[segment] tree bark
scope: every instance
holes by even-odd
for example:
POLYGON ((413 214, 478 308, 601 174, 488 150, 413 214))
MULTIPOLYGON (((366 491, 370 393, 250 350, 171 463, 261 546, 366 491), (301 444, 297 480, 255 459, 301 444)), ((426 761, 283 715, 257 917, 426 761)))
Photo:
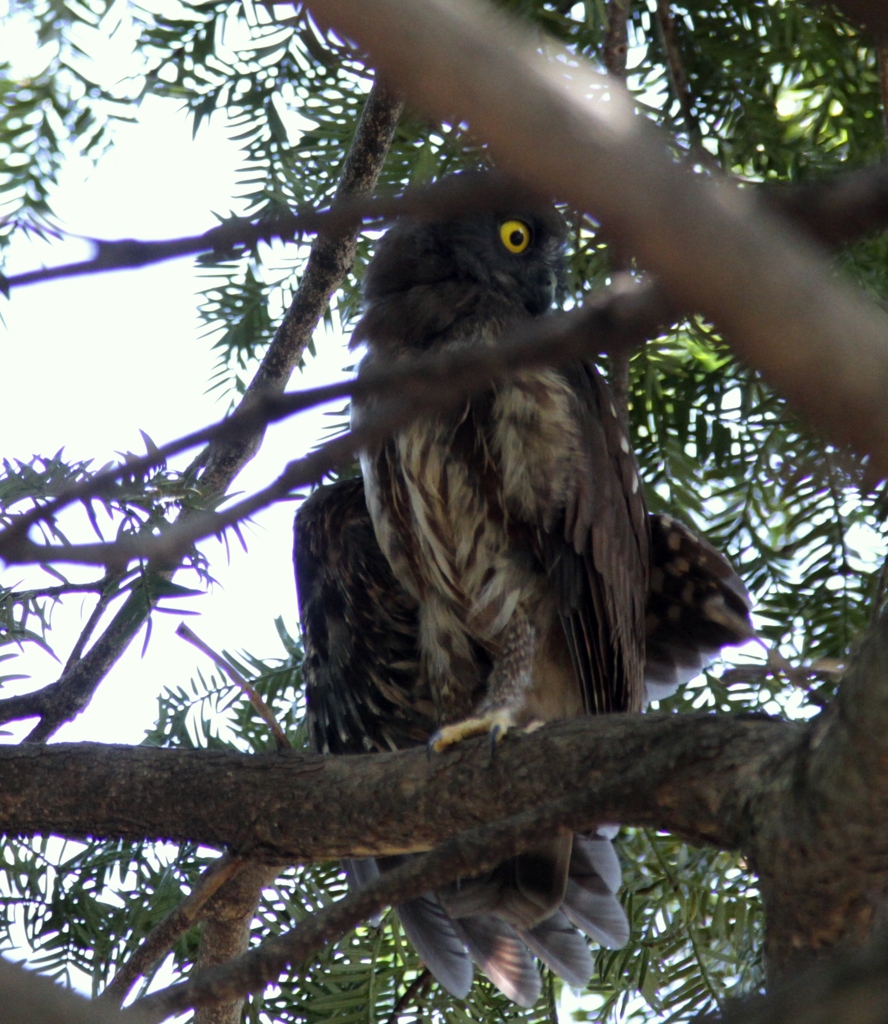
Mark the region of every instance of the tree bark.
POLYGON ((580 791, 589 793, 589 824, 611 820, 672 830, 697 841, 733 848, 742 844, 749 807, 763 780, 792 761, 795 750, 807 742, 812 726, 748 716, 618 715, 554 723, 528 736, 508 735, 492 758, 485 738, 464 742, 452 751, 429 758, 423 748, 390 754, 330 757, 288 751, 254 756, 215 751, 182 751, 85 743, 0 748, 0 830, 9 834, 53 834, 71 838, 191 841, 280 864, 425 850, 481 821, 494 821, 580 791))
POLYGON ((761 716, 651 714, 603 716, 553 723, 529 735, 508 735, 492 756, 486 738, 467 741, 431 759, 422 748, 390 754, 329 758, 287 751, 259 756, 213 751, 183 751, 84 744, 0 748, 0 830, 8 834, 50 833, 72 838, 166 839, 197 842, 274 864, 427 850, 484 822, 495 822, 567 801, 571 828, 582 830, 609 820, 672 831, 694 842, 741 850, 758 873, 766 911, 766 953, 771 977, 780 977, 835 947, 860 947, 885 920, 888 899, 888 695, 888 613, 882 617, 844 681, 836 704, 809 722, 788 722, 761 716))

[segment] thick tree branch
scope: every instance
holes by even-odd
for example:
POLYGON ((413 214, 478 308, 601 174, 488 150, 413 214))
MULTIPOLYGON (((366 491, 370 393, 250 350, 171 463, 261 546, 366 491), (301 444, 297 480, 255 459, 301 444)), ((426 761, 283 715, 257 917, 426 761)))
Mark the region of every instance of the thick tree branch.
POLYGON ((212 751, 183 751, 84 744, 0 748, 0 831, 9 834, 54 834, 66 837, 187 840, 280 864, 424 850, 476 823, 539 807, 579 790, 595 794, 595 818, 673 830, 698 841, 736 848, 743 836, 745 807, 766 777, 803 745, 814 727, 756 717, 646 715, 616 716, 557 722, 529 736, 507 736, 492 760, 485 740, 468 741, 445 755, 429 759, 423 749, 371 756, 327 758, 284 751, 271 755, 251 756, 212 751))
POLYGON ((866 949, 819 961, 816 966, 800 972, 766 996, 750 998, 729 1005, 717 1024, 882 1024, 888 1017, 888 939, 883 935, 866 949))
POLYGON ((263 756, 80 744, 0 749, 0 831, 29 834, 51 832, 69 837, 188 839, 273 863, 437 849, 434 853, 338 905, 290 934, 140 1004, 162 1012, 232 1000, 274 978, 286 963, 302 959, 386 902, 398 902, 444 881, 479 870, 552 830, 586 830, 606 819, 670 830, 694 841, 741 849, 757 870, 768 913, 768 953, 776 975, 828 947, 863 944, 885 919, 888 845, 883 826, 888 808, 887 729, 888 618, 886 614, 864 647, 835 708, 804 724, 751 716, 614 715, 553 723, 529 735, 509 735, 492 756, 484 737, 430 760, 422 749, 384 755, 326 758, 289 752, 263 756), (495 822, 468 832, 479 821, 495 822))
POLYGON ((51 980, 0 958, 0 1002, 4 1024, 147 1024, 152 1019, 150 1015, 139 1010, 130 1011, 125 1015, 111 1006, 101 1006, 61 987, 51 980))
MULTIPOLYGON (((224 886, 222 890, 211 899, 205 909, 199 951, 194 966, 195 982, 205 970, 234 962, 246 952, 249 947, 251 928, 264 887, 274 881, 279 869, 264 864, 250 863, 224 886)), ((193 1024, 240 1024, 244 1000, 247 993, 245 989, 222 1000, 204 1003, 197 1008, 193 1024)))
POLYGON ((765 952, 771 977, 781 977, 817 958, 825 949, 866 944, 877 930, 888 926, 888 832, 884 827, 888 814, 888 614, 884 612, 843 679, 836 704, 817 719, 794 773, 762 780, 760 792, 750 804, 751 817, 758 822, 758 836, 749 856, 758 874, 766 912, 765 952))
POLYGON ((676 301, 711 318, 741 356, 760 370, 806 419, 834 441, 871 455, 879 473, 888 470, 888 315, 835 274, 822 255, 765 210, 748 192, 719 177, 698 175, 671 157, 664 135, 645 118, 634 115, 629 97, 611 82, 551 43, 543 55, 533 37, 493 8, 464 0, 369 0, 357 5, 345 0, 313 0, 314 13, 370 51, 371 59, 405 89, 412 101, 433 117, 467 119, 475 135, 488 143, 496 161, 528 185, 559 196, 600 219, 608 233, 635 254, 676 301))

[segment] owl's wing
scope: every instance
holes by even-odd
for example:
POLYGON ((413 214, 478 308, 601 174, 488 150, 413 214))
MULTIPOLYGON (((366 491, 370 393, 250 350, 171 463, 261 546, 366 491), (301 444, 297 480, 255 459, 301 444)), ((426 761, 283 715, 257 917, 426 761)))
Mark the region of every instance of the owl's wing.
POLYGON ((655 700, 669 695, 681 684, 696 676, 717 654, 722 647, 746 642, 757 635, 750 619, 751 603, 747 590, 728 560, 702 537, 665 513, 649 516, 651 531, 651 550, 649 588, 646 606, 646 639, 645 682, 648 699, 655 700))
POLYGON ((606 382, 591 362, 571 364, 564 372, 574 391, 583 447, 581 465, 568 498, 561 507, 548 510, 546 529, 538 529, 541 557, 548 574, 587 711, 593 714, 640 710, 643 705, 644 609, 648 586, 649 540, 648 518, 635 461, 606 382))
POLYGON ((424 743, 435 728, 433 705, 421 676, 418 639, 418 612, 415 602, 396 580, 378 544, 365 502, 363 483, 359 477, 316 489, 300 508, 294 525, 294 560, 303 638, 308 727, 311 745, 317 752, 341 754, 394 750, 424 743))

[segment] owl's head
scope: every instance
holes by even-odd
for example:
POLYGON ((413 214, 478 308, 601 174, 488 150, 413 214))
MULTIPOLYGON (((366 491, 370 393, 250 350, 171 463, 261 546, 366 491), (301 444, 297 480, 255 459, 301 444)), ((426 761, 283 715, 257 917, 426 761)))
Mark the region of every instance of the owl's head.
MULTIPOLYGON (((375 350, 392 352, 406 348, 423 350, 454 342, 498 338, 509 322, 540 316, 550 309, 564 283, 563 250, 566 231, 564 220, 550 203, 516 202, 514 189, 504 190, 505 200, 470 213, 433 220, 401 217, 381 240, 364 279, 365 312, 354 333, 352 345, 365 341, 375 350)), ((471 176, 489 186, 492 175, 471 176)))

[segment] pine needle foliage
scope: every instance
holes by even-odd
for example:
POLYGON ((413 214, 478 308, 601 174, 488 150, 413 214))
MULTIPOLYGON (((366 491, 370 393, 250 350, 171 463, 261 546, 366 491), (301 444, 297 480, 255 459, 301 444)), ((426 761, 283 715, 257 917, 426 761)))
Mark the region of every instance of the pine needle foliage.
MULTIPOLYGON (((888 497, 859 461, 815 437, 753 372, 737 363, 709 324, 693 319, 650 344, 631 361, 631 426, 652 510, 668 511, 703 531, 733 559, 754 597, 762 636, 784 658, 766 665, 756 651, 729 670, 718 664, 663 705, 666 710, 810 715, 834 690, 833 664, 844 662, 867 622, 886 552, 888 497)), ((65 159, 78 152, 96 156, 113 143, 113 124, 141 95, 167 96, 191 112, 195 134, 209 118, 223 119, 241 152, 238 192, 221 216, 261 216, 330 202, 372 75, 344 42, 321 31, 301 3, 276 21, 265 4, 227 0, 121 3, 40 1, 12 7, 8 18, 40 44, 33 68, 8 55, 0 70, 0 246, 20 232, 54 233, 53 188, 65 159), (125 24, 136 29, 127 85, 104 83, 90 59, 90 43, 125 24)), ((582 997, 567 1000, 558 980, 547 975, 539 1005, 519 1011, 482 979, 465 1002, 453 1000, 428 978, 393 913, 355 930, 245 1005, 243 1020, 256 1024, 373 1024, 399 1020, 555 1022, 571 1006, 574 1020, 681 1021, 719 1008, 727 997, 761 988, 762 912, 754 878, 738 857, 643 830, 626 830, 619 843, 632 939, 623 951, 597 951, 595 979, 582 997)), ((689 87, 677 93, 654 0, 631 4, 628 84, 641 110, 671 132, 676 150, 754 182, 808 182, 882 158, 885 146, 875 49, 834 11, 787 0, 693 0, 672 6, 675 36, 689 87)), ((0 841, 0 950, 31 949, 34 966, 54 977, 88 977, 97 993, 217 854, 193 846, 7 839, 0 841)), ((219 357, 211 386, 233 395, 242 392, 292 296, 306 261, 306 246, 259 246, 244 255, 201 259, 206 281, 198 306, 204 336, 219 357)), ((140 592, 147 603, 195 598, 211 579, 212 568, 196 550, 189 559, 199 591, 140 570, 124 576, 56 572, 43 588, 0 590, 0 688, 16 682, 16 652, 32 643, 58 655, 52 624, 87 595, 107 603, 140 592)), ((158 746, 260 752, 274 748, 266 726, 228 679, 199 672, 164 688, 144 743, 158 746)), ((72 513, 102 538, 153 529, 177 510, 204 503, 189 473, 163 468, 133 477, 72 513)), ((393 192, 487 160, 461 124, 434 124, 410 109, 401 120, 380 186, 393 192)), ((253 927, 254 943, 288 929, 347 891, 337 864, 292 867, 264 891, 253 927)), ((305 746, 299 642, 278 623, 282 650, 269 657, 240 652, 231 658, 267 701, 296 747, 305 746)), ((510 0, 501 4, 586 57, 600 62, 608 15, 605 0, 510 0)), ((57 453, 4 461, 0 475, 0 522, 96 472, 92 465, 57 453)), ((569 291, 574 299, 607 282, 612 271, 610 248, 587 221, 573 222, 569 291)), ((888 300, 888 241, 868 239, 838 254, 836 262, 882 302, 888 300)), ((360 280, 377 236, 369 231, 327 317, 347 329, 358 309, 360 280)), ((162 967, 172 977, 187 976, 196 955, 199 927, 181 937, 162 967)), ((44 526, 45 540, 65 540, 62 524, 44 526)))

